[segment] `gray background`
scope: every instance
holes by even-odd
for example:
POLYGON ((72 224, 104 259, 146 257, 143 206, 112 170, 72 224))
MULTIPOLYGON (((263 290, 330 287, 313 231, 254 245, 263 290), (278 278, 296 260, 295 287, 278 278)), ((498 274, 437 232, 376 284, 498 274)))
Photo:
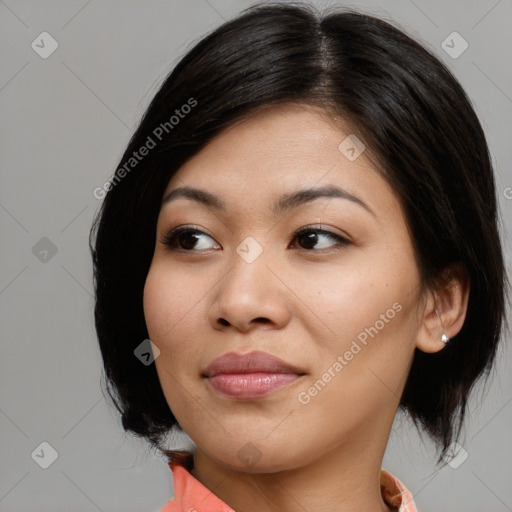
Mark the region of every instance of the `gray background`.
MULTIPOLYGON (((44 1, 0 0, 0 161, 1 165, 0 214, 2 229, 0 292, 1 331, 0 368, 0 511, 157 511, 172 495, 172 476, 164 461, 146 450, 146 443, 124 434, 115 410, 106 403, 100 387, 101 361, 93 326, 92 272, 87 239, 94 212, 101 206, 92 191, 110 178, 134 129, 158 85, 185 50, 202 35, 254 2, 229 0, 147 1, 44 1), (45 60, 30 47, 43 30, 49 32, 60 46, 45 60), (49 469, 42 469, 31 455, 46 440, 59 454, 49 469)), ((512 162, 511 0, 447 1, 406 0, 381 2, 371 0, 347 4, 393 21, 432 49, 451 67, 469 94, 486 131, 496 167, 498 192, 504 219, 503 234, 509 270, 512 211, 512 162), (462 55, 454 60, 440 46, 451 32, 458 31, 470 45, 462 55)), ((456 469, 446 466, 436 472, 432 443, 421 440, 406 419, 397 418, 383 466, 403 480, 412 492, 420 512, 448 511, 493 512, 512 510, 512 402, 511 351, 504 345, 491 380, 472 397, 470 419, 461 442, 469 457, 456 469)))

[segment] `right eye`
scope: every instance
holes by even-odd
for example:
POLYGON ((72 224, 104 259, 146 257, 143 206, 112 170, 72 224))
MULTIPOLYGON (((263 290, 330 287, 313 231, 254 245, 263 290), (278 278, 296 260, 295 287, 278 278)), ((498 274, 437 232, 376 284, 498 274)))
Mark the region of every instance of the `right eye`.
MULTIPOLYGON (((198 241, 204 240, 207 238, 213 240, 209 235, 197 229, 185 226, 180 226, 171 230, 165 234, 161 243, 168 246, 173 250, 179 251, 196 252, 199 250, 205 250, 213 248, 207 246, 207 242, 202 242, 197 246, 198 241)), ((221 247, 215 243, 214 250, 221 247)))

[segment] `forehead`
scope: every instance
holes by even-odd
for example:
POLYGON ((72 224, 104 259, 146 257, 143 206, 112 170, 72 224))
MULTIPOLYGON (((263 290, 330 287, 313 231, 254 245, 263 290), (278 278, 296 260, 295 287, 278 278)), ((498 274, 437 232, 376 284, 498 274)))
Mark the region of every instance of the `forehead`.
POLYGON ((226 198, 227 207, 244 204, 274 203, 275 197, 301 189, 337 186, 356 196, 364 196, 364 202, 374 209, 396 207, 397 199, 393 190, 384 178, 380 175, 367 157, 366 149, 355 159, 347 158, 346 148, 354 136, 349 125, 341 120, 333 118, 319 108, 297 104, 287 104, 264 109, 224 130, 181 167, 170 180, 163 196, 180 187, 187 186, 205 189, 220 197, 226 198))

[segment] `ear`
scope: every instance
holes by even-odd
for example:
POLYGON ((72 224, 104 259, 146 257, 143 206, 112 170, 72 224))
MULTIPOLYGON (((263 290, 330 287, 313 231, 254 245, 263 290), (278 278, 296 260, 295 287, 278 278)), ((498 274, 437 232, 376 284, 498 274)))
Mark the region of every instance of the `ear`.
POLYGON ((423 352, 432 353, 442 350, 445 346, 441 336, 444 334, 451 339, 461 330, 466 317, 470 286, 470 279, 464 266, 460 264, 454 264, 445 270, 439 284, 435 289, 425 292, 425 298, 420 316, 420 322, 416 342, 416 347, 423 352))

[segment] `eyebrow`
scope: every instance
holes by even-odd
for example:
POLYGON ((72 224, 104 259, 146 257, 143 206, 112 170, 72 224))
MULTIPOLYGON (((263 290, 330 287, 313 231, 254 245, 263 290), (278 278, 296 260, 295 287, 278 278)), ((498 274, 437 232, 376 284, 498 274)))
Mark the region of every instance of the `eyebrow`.
MULTIPOLYGON (((345 190, 336 186, 328 186, 324 187, 299 190, 288 194, 283 195, 275 200, 272 206, 272 213, 277 216, 283 215, 291 210, 320 198, 339 198, 351 201, 367 210, 371 214, 376 217, 375 213, 364 201, 345 190)), ((215 210, 220 211, 226 211, 226 203, 219 197, 208 191, 186 186, 175 189, 168 193, 162 200, 162 207, 170 202, 179 198, 183 198, 195 201, 215 210)))

